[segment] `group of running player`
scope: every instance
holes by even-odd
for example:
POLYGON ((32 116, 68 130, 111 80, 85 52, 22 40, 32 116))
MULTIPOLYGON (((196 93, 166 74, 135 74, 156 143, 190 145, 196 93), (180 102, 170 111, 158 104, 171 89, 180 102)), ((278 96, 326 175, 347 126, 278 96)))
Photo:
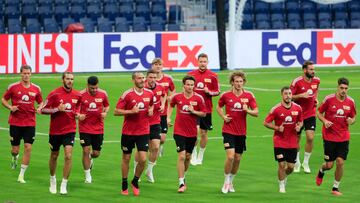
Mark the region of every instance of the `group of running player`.
MULTIPOLYGON (((177 167, 179 182, 178 192, 183 193, 186 189, 185 175, 190 165, 202 165, 209 132, 213 128, 211 116, 213 108, 212 97, 220 95, 220 87, 217 74, 207 68, 208 56, 201 53, 198 57, 198 69, 189 72, 182 80, 183 87, 181 92, 176 93, 173 78, 162 72, 163 63, 160 58, 153 59, 151 69, 145 74, 136 71, 132 75, 133 87, 123 93, 116 104, 114 116, 124 116, 121 139, 122 157, 122 184, 121 195, 128 195, 128 175, 132 150, 136 147, 134 169, 134 176, 130 184, 134 195, 140 195, 139 180, 146 166, 145 174, 148 181, 154 183, 153 169, 159 156, 163 154, 163 144, 169 127, 174 126, 174 138, 178 154, 177 167), (172 111, 176 107, 176 117, 173 124, 171 120, 172 111), (199 152, 196 148, 198 132, 200 132, 199 152)), ((63 177, 60 187, 60 194, 67 194, 67 185, 72 163, 72 151, 78 122, 80 142, 83 148, 83 165, 86 183, 92 183, 91 170, 94 158, 98 157, 102 148, 104 129, 104 120, 109 110, 109 103, 107 93, 99 88, 99 79, 95 76, 90 76, 87 81, 87 88, 79 92, 73 89, 74 74, 65 71, 62 76, 63 86, 52 91, 43 103, 40 87, 30 82, 31 66, 24 65, 20 67, 21 81, 10 85, 2 98, 2 104, 10 110, 9 122, 12 160, 11 167, 16 169, 21 139, 24 139, 24 152, 18 182, 25 183, 24 174, 29 164, 32 146, 35 136, 35 114, 50 114, 49 142, 51 153, 49 162, 50 176, 50 184, 49 191, 53 194, 57 193, 57 184, 55 175, 60 146, 64 146, 64 162, 63 177), (36 101, 38 105, 36 110, 34 106, 36 101)), ((320 79, 316 77, 314 63, 308 60, 302 66, 303 74, 292 82, 290 87, 286 86, 281 89, 281 102, 273 107, 263 123, 266 127, 274 130, 274 155, 278 165, 279 192, 284 193, 288 175, 293 172, 299 172, 302 165, 305 173, 310 173, 309 160, 311 155, 317 116, 323 124, 322 132, 324 141, 324 162, 321 166, 316 179, 316 184, 321 185, 325 170, 331 169, 336 161, 335 179, 331 194, 338 195, 343 194, 338 190, 343 171, 343 166, 348 154, 350 134, 348 126, 355 122, 356 111, 354 100, 347 95, 349 81, 345 78, 339 78, 336 93, 326 96, 323 102, 316 111, 320 79), (300 133, 305 128, 306 138, 304 161, 300 165, 299 150, 300 133)), ((224 168, 225 180, 221 189, 222 193, 235 192, 233 180, 238 170, 242 154, 246 149, 246 114, 257 117, 259 112, 254 94, 244 88, 247 80, 243 71, 230 72, 230 89, 221 94, 215 110, 224 121, 222 129, 223 142, 226 153, 224 168)))

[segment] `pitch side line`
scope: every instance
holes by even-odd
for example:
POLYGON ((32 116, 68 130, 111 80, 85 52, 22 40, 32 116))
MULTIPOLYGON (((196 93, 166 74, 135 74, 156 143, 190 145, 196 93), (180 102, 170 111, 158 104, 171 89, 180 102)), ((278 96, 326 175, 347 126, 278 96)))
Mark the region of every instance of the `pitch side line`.
MULTIPOLYGON (((271 134, 267 134, 269 135, 264 135, 256 136, 248 135, 247 138, 269 138, 274 136, 271 134)), ((105 140, 102 142, 107 143, 119 143, 122 141, 118 140, 105 140)), ((221 137, 208 137, 209 140, 219 140, 223 139, 222 135, 221 137)), ((37 135, 45 135, 47 136, 48 134, 40 132, 36 132, 37 135)), ((9 131, 9 128, 6 128, 0 127, 0 130, 7 131, 9 131)), ((349 133, 352 135, 360 135, 360 132, 355 132, 353 133, 349 133)), ((170 140, 172 141, 175 139, 171 138, 167 138, 166 140, 170 140)), ((321 133, 317 133, 316 136, 320 136, 322 135, 321 133)), ((76 138, 74 139, 79 140, 79 138, 76 138)))

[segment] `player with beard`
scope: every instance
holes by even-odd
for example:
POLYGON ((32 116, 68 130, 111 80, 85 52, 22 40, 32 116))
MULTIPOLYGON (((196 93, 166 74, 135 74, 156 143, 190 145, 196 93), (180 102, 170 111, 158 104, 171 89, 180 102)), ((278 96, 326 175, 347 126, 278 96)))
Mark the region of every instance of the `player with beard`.
POLYGON ((158 58, 154 58, 152 62, 151 69, 155 71, 157 74, 157 78, 156 82, 162 86, 163 86, 166 96, 164 111, 162 112, 161 113, 160 121, 161 129, 161 136, 159 154, 160 158, 164 153, 164 144, 166 139, 166 135, 168 130, 167 121, 167 114, 168 102, 170 101, 170 97, 176 92, 175 87, 173 80, 173 78, 169 75, 162 72, 163 68, 163 63, 162 59, 158 58))
POLYGON ((63 86, 54 90, 48 95, 43 108, 41 110, 43 114, 51 114, 50 122, 49 143, 51 151, 49 163, 50 175, 50 185, 49 189, 50 193, 55 194, 57 193, 56 172, 57 161, 59 154, 60 146, 63 145, 64 149, 64 160, 63 177, 60 189, 60 194, 67 194, 67 184, 72 165, 72 153, 76 130, 76 119, 79 115, 81 100, 81 93, 73 89, 74 75, 69 72, 63 72, 62 78, 63 86))
POLYGON ((278 169, 279 191, 281 193, 286 193, 287 176, 293 172, 297 152, 299 135, 298 134, 303 124, 302 111, 301 107, 292 101, 292 93, 289 87, 283 87, 281 90, 282 99, 281 103, 275 105, 265 119, 264 126, 270 129, 274 130, 274 135, 273 139, 274 147, 274 152, 275 160, 278 161, 278 169))
POLYGON ((199 94, 204 98, 206 110, 206 116, 202 118, 199 118, 200 136, 201 136, 200 140, 200 144, 199 153, 197 153, 196 144, 192 154, 191 163, 193 165, 201 165, 203 161, 203 157, 208 140, 208 131, 213 129, 212 120, 211 115, 212 117, 212 108, 213 106, 212 101, 212 97, 220 95, 220 87, 217 74, 212 71, 208 69, 207 64, 208 66, 208 56, 203 53, 198 56, 198 69, 189 72, 188 74, 195 78, 195 86, 194 91, 199 94))
POLYGON ((92 181, 91 171, 93 164, 93 159, 99 157, 103 141, 104 129, 104 120, 109 110, 109 104, 107 92, 97 87, 99 81, 96 76, 90 76, 87 80, 87 88, 81 91, 82 99, 81 108, 79 118, 79 124, 80 144, 82 145, 83 151, 82 162, 85 175, 85 183, 91 183, 92 181))
POLYGON ((178 192, 181 193, 185 192, 186 188, 185 179, 185 174, 189 167, 191 155, 197 139, 197 121, 198 117, 205 117, 205 104, 204 100, 201 95, 194 92, 195 79, 191 76, 185 76, 182 81, 183 83, 183 92, 175 94, 171 97, 170 105, 168 109, 167 118, 168 125, 172 127, 171 121, 171 117, 173 109, 176 105, 176 116, 174 126, 174 138, 177 148, 178 155, 177 166, 178 175, 179 181, 179 185, 178 192))
POLYGON ((20 69, 21 81, 9 85, 8 89, 7 89, 2 98, 2 103, 6 108, 10 110, 10 114, 8 122, 10 126, 9 130, 10 132, 11 152, 12 156, 11 167, 12 169, 16 169, 17 165, 17 161, 19 156, 20 144, 22 138, 24 141, 24 153, 22 158, 22 162, 20 172, 17 181, 21 183, 27 183, 24 179, 25 172, 28 167, 29 166, 32 148, 32 145, 35 139, 35 132, 36 120, 35 116, 36 112, 41 113, 40 110, 43 104, 42 98, 41 91, 40 87, 30 81, 31 75, 31 67, 27 65, 23 65, 20 69), (38 104, 37 111, 34 107, 35 100, 38 104), (9 100, 12 100, 10 105, 9 100))
POLYGON ((305 128, 306 140, 303 164, 300 163, 300 148, 298 149, 295 166, 294 168, 294 172, 300 172, 301 165, 303 168, 305 173, 311 173, 311 170, 309 166, 309 161, 313 148, 313 142, 315 133, 316 125, 316 106, 318 102, 318 95, 320 80, 321 79, 315 76, 315 69, 313 61, 305 61, 302 67, 303 75, 293 80, 293 81, 290 87, 293 95, 293 100, 302 107, 303 113, 304 124, 302 128, 299 133, 301 136, 301 131, 305 128))
POLYGON ((217 107, 217 112, 224 121, 222 131, 224 147, 226 151, 226 157, 224 169, 225 179, 222 189, 222 193, 235 192, 233 185, 233 180, 239 168, 240 160, 244 151, 246 151, 246 120, 247 114, 256 117, 258 116, 258 109, 255 98, 252 92, 245 90, 244 86, 246 82, 246 78, 243 72, 237 71, 239 72, 233 72, 230 76, 230 83, 232 87, 229 91, 224 92, 220 97, 217 107), (226 113, 224 113, 223 107, 225 106, 226 113))
POLYGON ((145 78, 143 73, 139 72, 134 72, 132 75, 132 80, 134 87, 124 92, 117 103, 114 114, 116 116, 124 116, 124 120, 121 139, 121 145, 123 154, 122 157, 122 186, 121 195, 128 195, 128 180, 129 164, 133 148, 136 146, 138 153, 138 163, 136 167, 134 176, 131 182, 132 191, 135 196, 139 196, 140 192, 138 181, 145 167, 147 151, 148 151, 150 127, 149 122, 150 117, 153 115, 153 99, 154 95, 152 91, 145 88, 145 78))
POLYGON ((338 81, 337 93, 326 96, 324 100, 318 109, 317 116, 323 124, 322 130, 324 151, 324 158, 325 162, 322 164, 320 169, 316 178, 316 184, 320 186, 326 171, 331 169, 334 165, 334 162, 336 162, 335 178, 332 190, 332 194, 338 196, 343 194, 338 190, 344 170, 344 165, 349 149, 349 142, 350 138, 349 125, 355 124, 356 109, 354 100, 349 96, 347 94, 349 84, 349 80, 345 78, 339 78, 338 81))

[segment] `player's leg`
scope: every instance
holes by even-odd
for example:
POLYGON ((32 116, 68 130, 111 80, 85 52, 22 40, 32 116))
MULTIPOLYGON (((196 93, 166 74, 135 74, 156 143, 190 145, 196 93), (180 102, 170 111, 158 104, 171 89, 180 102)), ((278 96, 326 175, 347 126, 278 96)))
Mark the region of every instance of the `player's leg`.
POLYGON ((91 138, 89 134, 85 133, 80 133, 80 143, 82 147, 82 161, 85 177, 85 183, 91 183, 92 181, 90 170, 90 156, 91 150, 90 146, 91 142, 91 138))
POLYGON ((343 175, 344 167, 345 160, 347 159, 347 155, 349 151, 349 142, 347 141, 345 142, 343 142, 337 143, 337 150, 336 167, 334 184, 332 190, 332 194, 337 195, 341 195, 343 194, 339 191, 339 187, 341 179, 343 175))
POLYGON ((280 193, 284 193, 286 192, 285 188, 286 168, 286 158, 285 149, 283 148, 279 148, 275 147, 274 149, 274 153, 275 159, 278 163, 278 171, 277 169, 278 174, 279 190, 280 193))
POLYGON ((201 136, 200 141, 200 145, 199 152, 197 156, 197 164, 200 165, 202 164, 203 160, 204 154, 208 140, 208 131, 211 130, 212 130, 212 118, 210 113, 207 113, 205 118, 200 118, 200 134, 201 136))
POLYGON ((10 163, 11 169, 16 169, 19 155, 20 146, 21 136, 20 127, 16 126, 11 126, 10 124, 10 130, 9 128, 10 134, 11 152, 11 165, 10 163))
POLYGON ((166 135, 168 130, 167 121, 167 116, 162 114, 160 123, 161 127, 161 131, 160 135, 161 137, 159 151, 159 157, 163 156, 164 152, 164 144, 166 140, 166 135))
POLYGON ((336 143, 334 142, 324 140, 323 142, 324 148, 324 159, 325 161, 321 166, 316 177, 316 183, 319 187, 322 184, 323 178, 325 174, 325 171, 330 170, 333 166, 337 156, 336 153, 336 143))
POLYGON ((57 161, 59 154, 60 147, 62 143, 62 137, 57 135, 49 135, 49 143, 51 152, 50 155, 49 162, 50 180, 50 185, 49 189, 50 193, 55 194, 57 193, 56 173, 57 161))
POLYGON ((131 157, 132 150, 135 146, 135 143, 134 136, 130 136, 126 135, 123 134, 121 138, 121 146, 123 154, 122 155, 121 172, 122 170, 122 189, 121 194, 124 195, 128 195, 128 179, 129 165, 131 157))
POLYGON ((311 117, 307 119, 306 120, 306 126, 304 121, 305 128, 306 140, 304 156, 304 160, 302 164, 302 166, 304 170, 305 173, 311 173, 311 171, 309 165, 309 159, 310 159, 313 148, 313 144, 315 133, 316 123, 316 119, 315 117, 311 117))
POLYGON ((134 176, 132 181, 131 182, 133 193, 136 197, 137 196, 140 194, 139 183, 138 183, 142 173, 144 170, 146 162, 147 155, 149 144, 149 135, 144 135, 140 136, 136 136, 135 141, 137 149, 138 155, 138 163, 136 167, 134 176))
POLYGON ((67 184, 70 174, 72 166, 72 154, 74 141, 75 137, 75 133, 69 133, 65 135, 63 140, 64 152, 64 161, 63 174, 63 178, 61 184, 60 190, 60 194, 66 195, 68 193, 67 190, 67 184))
POLYGON ((158 157, 159 153, 159 148, 161 140, 160 131, 161 133, 161 128, 160 124, 158 125, 151 125, 150 128, 150 132, 149 151, 149 155, 146 173, 145 172, 148 181, 152 183, 154 183, 155 182, 153 174, 153 169, 156 164, 156 161, 158 157))
POLYGON ((20 172, 18 178, 18 182, 22 183, 26 183, 25 179, 24 181, 24 176, 27 169, 29 165, 31 156, 32 146, 33 143, 35 139, 35 127, 22 127, 22 131, 24 143, 24 150, 20 172))
POLYGON ((177 169, 178 175, 179 185, 178 192, 180 193, 184 192, 186 188, 185 181, 185 160, 186 156, 185 141, 185 137, 177 135, 174 135, 174 139, 176 144, 176 149, 178 153, 177 165, 177 169))
POLYGON ((97 134, 92 136, 91 143, 92 149, 90 155, 90 169, 92 169, 94 164, 94 159, 98 158, 100 155, 102 147, 103 141, 103 134, 97 134))

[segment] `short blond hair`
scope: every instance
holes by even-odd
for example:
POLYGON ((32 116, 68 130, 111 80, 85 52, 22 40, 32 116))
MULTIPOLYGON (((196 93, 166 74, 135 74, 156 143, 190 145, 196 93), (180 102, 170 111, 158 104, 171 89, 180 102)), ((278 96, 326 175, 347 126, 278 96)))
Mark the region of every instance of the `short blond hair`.
POLYGON ((153 59, 151 63, 152 65, 157 64, 163 64, 163 60, 160 58, 157 58, 153 59))
POLYGON ((232 72, 229 78, 229 83, 231 84, 233 81, 234 83, 235 77, 241 77, 243 80, 245 84, 246 80, 246 76, 244 72, 242 71, 234 71, 236 72, 232 72))

